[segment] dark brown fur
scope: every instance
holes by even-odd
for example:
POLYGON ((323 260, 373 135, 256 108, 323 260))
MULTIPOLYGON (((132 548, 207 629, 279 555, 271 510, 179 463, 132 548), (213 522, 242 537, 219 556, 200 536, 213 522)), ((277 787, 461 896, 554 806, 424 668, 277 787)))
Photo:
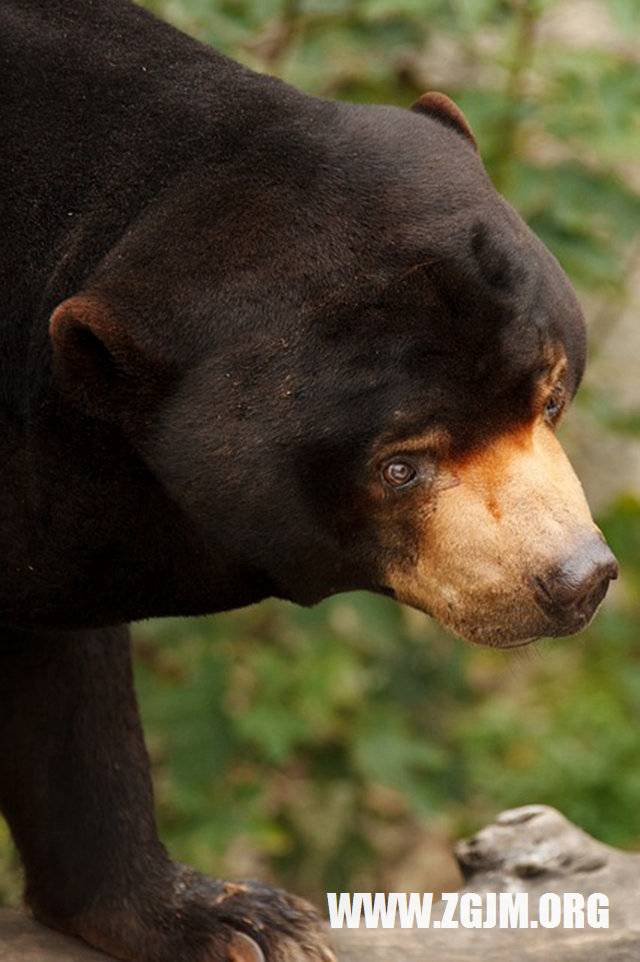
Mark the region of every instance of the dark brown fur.
POLYGON ((155 836, 148 765, 131 684, 128 635, 123 623, 147 616, 221 611, 274 595, 306 604, 347 588, 392 593, 490 645, 576 630, 591 617, 616 567, 593 525, 576 482, 555 441, 549 398, 572 399, 586 362, 584 326, 576 299, 556 262, 492 188, 466 121, 442 94, 422 98, 415 112, 326 102, 249 71, 178 33, 125 0, 0 0, 0 483, 0 724, 0 800, 25 864, 28 901, 39 918, 124 958, 140 962, 319 961, 328 958, 309 907, 284 893, 208 880, 172 863, 155 836), (384 481, 395 458, 415 473, 402 491, 384 481), (479 598, 465 554, 487 575, 479 598))

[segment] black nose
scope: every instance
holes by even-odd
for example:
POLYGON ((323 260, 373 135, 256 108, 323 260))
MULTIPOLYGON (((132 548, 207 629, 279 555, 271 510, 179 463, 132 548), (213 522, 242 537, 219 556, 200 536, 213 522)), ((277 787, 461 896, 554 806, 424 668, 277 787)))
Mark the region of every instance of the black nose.
POLYGON ((587 624, 606 594, 610 581, 618 578, 619 568, 618 563, 603 539, 595 535, 544 576, 536 578, 534 594, 536 602, 556 624, 560 634, 576 631, 587 624))

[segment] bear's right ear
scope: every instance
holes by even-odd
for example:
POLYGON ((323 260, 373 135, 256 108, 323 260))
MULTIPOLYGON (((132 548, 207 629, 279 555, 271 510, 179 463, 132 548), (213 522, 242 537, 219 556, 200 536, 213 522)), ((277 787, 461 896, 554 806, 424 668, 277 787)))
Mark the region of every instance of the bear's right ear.
POLYGON ((478 145, 470 126, 463 113, 460 109, 449 97, 442 93, 433 91, 425 93, 418 98, 411 106, 412 111, 427 115, 459 133, 469 141, 477 153, 479 153, 478 145))
POLYGON ((107 305, 96 296, 79 294, 62 302, 51 315, 49 328, 53 351, 53 382, 73 406, 91 416, 110 421, 121 421, 126 412, 139 410, 142 402, 157 386, 161 372, 144 353, 107 305))

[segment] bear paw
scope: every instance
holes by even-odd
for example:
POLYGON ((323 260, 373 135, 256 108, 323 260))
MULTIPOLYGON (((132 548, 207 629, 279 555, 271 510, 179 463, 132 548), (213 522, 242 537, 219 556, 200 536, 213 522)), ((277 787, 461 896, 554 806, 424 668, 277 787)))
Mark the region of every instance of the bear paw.
POLYGON ((228 942, 222 955, 217 947, 205 948, 197 962, 336 962, 336 957, 326 943, 326 928, 315 908, 303 899, 281 890, 271 888, 259 882, 227 882, 210 879, 186 867, 179 866, 179 873, 174 889, 180 900, 185 899, 187 904, 209 913, 224 926, 228 942))
POLYGON ((42 921, 81 937, 91 945, 128 962, 337 962, 326 940, 328 928, 312 905, 300 898, 257 882, 231 882, 212 879, 184 866, 173 865, 174 874, 168 887, 166 877, 160 886, 151 885, 143 892, 138 891, 116 901, 100 899, 93 904, 89 912, 65 924, 45 913, 35 911, 42 921))

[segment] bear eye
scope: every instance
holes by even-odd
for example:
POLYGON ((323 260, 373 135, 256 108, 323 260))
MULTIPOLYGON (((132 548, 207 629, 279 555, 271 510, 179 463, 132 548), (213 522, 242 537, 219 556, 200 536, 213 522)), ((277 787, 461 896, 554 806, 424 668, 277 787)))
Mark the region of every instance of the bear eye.
POLYGON ((558 419, 564 407, 565 398, 564 397, 564 390, 562 385, 557 385, 554 389, 552 393, 547 399, 544 405, 543 411, 543 415, 548 424, 553 425, 558 419))
POLYGON ((413 465, 406 461, 400 460, 389 462, 383 469, 382 474, 383 478, 387 485, 393 488, 399 488, 409 485, 417 476, 417 471, 413 465))

